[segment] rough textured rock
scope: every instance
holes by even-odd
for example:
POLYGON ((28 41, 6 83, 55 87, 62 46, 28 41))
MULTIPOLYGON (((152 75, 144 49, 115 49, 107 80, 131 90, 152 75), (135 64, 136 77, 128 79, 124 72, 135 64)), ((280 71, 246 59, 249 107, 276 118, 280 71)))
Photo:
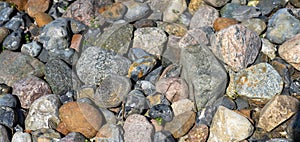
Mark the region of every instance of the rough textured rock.
POLYGON ((10 32, 9 29, 8 29, 4 27, 0 27, 0 42, 2 43, 4 39, 8 36, 10 32))
POLYGON ((258 35, 254 32, 248 29, 241 25, 233 25, 229 27, 216 33, 211 39, 211 45, 212 43, 211 49, 216 56, 218 58, 231 67, 232 70, 237 71, 238 71, 245 68, 253 63, 258 55, 259 52, 261 48, 261 41, 258 35))
POLYGON ((18 132, 14 133, 14 134, 12 138, 11 142, 32 142, 32 139, 30 134, 29 133, 21 132, 18 132))
POLYGON ((261 41, 262 41, 262 45, 261 52, 263 52, 265 54, 272 60, 276 57, 276 53, 277 49, 275 45, 276 44, 271 43, 268 39, 262 38, 261 41))
POLYGON ((50 128, 51 126, 51 124, 49 122, 49 120, 53 120, 54 121, 59 122, 58 114, 58 110, 61 104, 60 103, 58 96, 53 94, 48 94, 50 95, 45 95, 34 101, 30 108, 27 116, 25 120, 25 126, 26 130, 37 130, 43 128, 50 128))
POLYGON ((81 134, 77 132, 72 132, 70 133, 61 139, 60 140, 59 142, 81 142, 85 141, 85 137, 81 134))
POLYGON ((151 56, 144 56, 140 58, 135 60, 130 66, 128 72, 128 77, 129 77, 135 81, 136 81, 142 78, 150 72, 156 64, 157 62, 155 57, 151 56))
POLYGON ((120 2, 116 2, 111 5, 107 5, 102 8, 104 9, 102 12, 100 8, 98 12, 102 14, 101 15, 109 21, 113 21, 122 19, 125 14, 127 10, 127 7, 121 3, 120 2))
POLYGON ((257 18, 250 18, 252 19, 248 19, 244 21, 243 20, 241 24, 251 30, 257 33, 257 35, 261 35, 265 30, 267 26, 266 27, 266 23, 262 20, 257 18))
MULTIPOLYGON (((5 24, 4 23, 10 20, 10 17, 13 12, 14 12, 14 8, 13 8, 8 4, 10 3, 5 2, 1 2, 0 5, 1 3, 0 14, 0 18, 1 16, 0 20, 0 24, 1 26, 5 24)), ((25 5, 24 4, 24 2, 20 1, 21 2, 17 4, 25 5)), ((22 5, 21 7, 23 7, 22 5)))
POLYGON ((213 119, 212 124, 210 128, 210 133, 209 137, 208 142, 219 141, 241 141, 245 139, 250 136, 253 132, 254 128, 250 121, 245 117, 237 113, 222 106, 220 106, 217 111, 213 119))
POLYGON ((263 108, 260 113, 259 120, 257 126, 258 127, 262 128, 269 132, 282 123, 298 112, 299 108, 299 100, 291 96, 283 95, 276 95, 278 96, 274 96, 263 108))
POLYGON ((163 122, 169 122, 173 119, 174 115, 170 105, 162 104, 158 104, 153 106, 152 106, 149 111, 149 114, 150 118, 156 119, 159 118, 159 119, 161 118, 163 122))
POLYGON ((210 38, 213 33, 214 33, 212 28, 207 28, 201 27, 203 28, 192 29, 188 31, 187 32, 180 40, 179 43, 178 42, 180 48, 187 48, 188 46, 199 45, 197 44, 209 45, 210 43, 210 38))
POLYGON ((195 110, 195 105, 191 100, 187 99, 183 99, 176 102, 173 102, 171 106, 174 113, 174 116, 176 116, 188 111, 192 111, 195 110))
POLYGON ((134 1, 127 1, 122 3, 128 8, 124 18, 127 22, 131 22, 139 20, 150 15, 151 14, 151 10, 147 3, 141 3, 134 1))
POLYGON ((123 128, 124 130, 124 140, 127 142, 132 142, 141 141, 148 142, 152 142, 154 134, 154 128, 148 121, 144 116, 137 114, 131 114, 133 115, 129 115, 125 121, 123 128))
POLYGON ((181 64, 183 65, 182 74, 181 76, 187 81, 189 88, 189 98, 191 99, 195 98, 194 103, 195 101, 198 111, 205 106, 212 104, 215 100, 224 94, 226 86, 227 78, 226 72, 223 66, 216 58, 212 52, 205 46, 192 46, 182 50, 181 57, 181 64))
POLYGON ((203 124, 198 124, 200 125, 196 125, 189 131, 188 135, 188 139, 192 142, 206 142, 209 135, 209 130, 208 126, 207 126, 203 124))
POLYGON ((2 44, 3 47, 9 50, 16 50, 20 48, 21 44, 22 36, 22 32, 24 32, 20 29, 16 30, 9 34, 4 40, 2 44))
POLYGON ((127 111, 125 110, 126 116, 130 114, 136 113, 140 114, 145 110, 149 107, 148 106, 146 102, 146 97, 145 97, 143 92, 139 90, 135 90, 137 89, 133 90, 126 96, 125 103, 125 107, 127 110, 127 111))
POLYGON ((124 132, 123 128, 118 125, 112 124, 106 124, 102 126, 99 130, 95 137, 96 142, 100 142, 105 141, 112 142, 116 141, 117 142, 124 142, 124 137, 123 139, 124 132))
POLYGON ((163 12, 163 21, 166 22, 174 22, 178 19, 180 14, 181 14, 187 9, 187 5, 185 0, 171 0, 168 2, 168 6, 164 8, 165 10, 163 12))
POLYGON ((168 40, 166 48, 162 56, 164 58, 165 58, 173 63, 178 64, 179 64, 179 62, 181 50, 179 46, 179 42, 181 38, 182 37, 178 37, 173 35, 169 35, 168 38, 168 40))
POLYGON ((232 25, 238 24, 238 21, 234 19, 230 18, 221 17, 216 19, 215 20, 213 23, 213 28, 216 30, 214 31, 219 31, 228 27, 232 25))
POLYGON ((8 94, 4 93, 2 94, 0 91, 0 106, 7 107, 15 108, 17 105, 17 100, 12 94, 8 94))
POLYGON ((201 6, 205 4, 206 3, 202 0, 190 0, 190 2, 188 6, 188 10, 193 16, 194 14, 201 6))
POLYGON ((158 27, 161 28, 170 35, 174 35, 180 37, 181 37, 186 34, 187 30, 187 27, 185 25, 181 24, 174 23, 162 22, 156 22, 158 23, 158 27))
POLYGON ((7 107, 0 107, 0 125, 3 125, 11 129, 12 129, 14 125, 15 125, 17 121, 17 117, 18 117, 14 109, 7 107))
POLYGON ((287 2, 286 0, 267 0, 269 1, 260 0, 256 6, 259 8, 262 13, 262 15, 267 15, 276 10, 285 6, 287 2))
POLYGON ((155 133, 153 142, 163 142, 161 141, 166 142, 175 142, 174 138, 173 138, 171 133, 168 131, 166 131, 162 130, 164 131, 159 131, 155 133))
POLYGON ((252 6, 248 6, 242 5, 235 3, 227 3, 220 11, 220 13, 222 17, 231 18, 235 19, 239 21, 243 21, 251 18, 258 17, 261 15, 261 12, 254 7, 252 6))
POLYGON ((32 141, 35 142, 43 142, 54 141, 61 138, 60 132, 59 134, 57 131, 56 131, 52 129, 49 129, 43 128, 41 129, 36 130, 32 132, 31 131, 32 141))
POLYGON ((8 133, 5 127, 1 125, 0 126, 0 141, 3 142, 10 142, 8 135, 8 133))
POLYGON ((228 1, 229 3, 229 0, 204 0, 206 3, 214 7, 220 7, 224 6, 228 1))
POLYGON ((23 53, 31 56, 34 57, 38 56, 42 49, 42 46, 37 43, 38 42, 34 41, 26 44, 23 44, 21 48, 21 52, 23 52, 23 53))
POLYGON ((203 27, 210 26, 208 27, 213 27, 213 22, 219 17, 219 13, 215 8, 208 6, 201 6, 196 12, 193 16, 190 22, 190 29, 198 28, 203 27))

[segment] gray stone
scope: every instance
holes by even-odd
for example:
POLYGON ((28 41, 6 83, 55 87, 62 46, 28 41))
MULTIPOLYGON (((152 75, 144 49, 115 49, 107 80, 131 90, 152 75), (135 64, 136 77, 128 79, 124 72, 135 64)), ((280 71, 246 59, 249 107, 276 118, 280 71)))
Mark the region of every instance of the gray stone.
POLYGON ((149 112, 149 116, 154 119, 159 118, 161 118, 163 122, 170 122, 173 118, 174 114, 172 110, 170 105, 162 104, 157 104, 159 105, 155 105, 150 108, 149 112))
POLYGON ((6 129, 3 125, 0 125, 0 141, 3 142, 10 142, 7 130, 6 129))
POLYGON ((210 5, 214 7, 220 7, 224 6, 228 1, 229 3, 229 0, 205 0, 203 1, 210 5))
POLYGON ((175 36, 173 35, 169 35, 168 38, 168 40, 166 48, 164 52, 163 53, 162 57, 167 59, 171 61, 173 63, 179 64, 180 58, 181 49, 180 48, 179 43, 182 37, 175 36))
POLYGON ((5 2, 1 2, 0 5, 0 26, 3 26, 5 22, 6 23, 8 20, 9 22, 10 17, 14 10, 15 9, 11 7, 9 3, 5 2))
POLYGON ((291 38, 300 32, 300 20, 298 19, 294 16, 293 15, 290 9, 284 8, 279 10, 275 13, 272 16, 269 20, 268 23, 268 27, 266 33, 266 38, 270 40, 272 42, 278 44, 280 44, 287 40, 291 38))
POLYGON ((225 91, 227 79, 227 75, 225 70, 223 66, 217 59, 207 46, 192 46, 182 50, 181 59, 181 63, 183 66, 182 73, 182 77, 187 81, 189 88, 189 99, 195 98, 194 103, 195 101, 198 111, 205 106, 211 105, 214 101, 223 95, 225 91))
POLYGON ((238 97, 233 101, 235 101, 237 108, 237 110, 249 109, 250 103, 249 105, 248 99, 242 98, 243 97, 238 97))
POLYGON ((257 35, 261 35, 265 30, 267 26, 266 27, 266 23, 262 20, 257 18, 250 18, 252 19, 248 19, 244 21, 243 20, 241 24, 251 30, 257 33, 257 35))
POLYGON ((122 3, 128 8, 128 9, 126 13, 124 18, 127 22, 131 22, 139 20, 148 16, 151 14, 151 10, 147 3, 142 3, 136 2, 132 0, 133 1, 126 1, 122 3))
POLYGON ((24 14, 22 14, 18 12, 17 15, 14 16, 3 26, 13 31, 15 31, 21 28, 21 27, 25 27, 25 23, 22 17, 24 14))
POLYGON ((262 45, 261 52, 265 54, 272 60, 276 57, 276 53, 277 49, 275 45, 276 44, 271 43, 268 39, 262 38, 261 41, 262 41, 262 45))
POLYGON ((14 31, 5 38, 2 44, 3 44, 2 46, 7 49, 10 50, 15 50, 19 49, 21 45, 22 35, 21 35, 23 31, 21 29, 17 29, 19 30, 14 31))
POLYGON ((156 91, 155 85, 148 81, 142 80, 138 80, 140 81, 137 81, 134 87, 134 89, 139 90, 143 92, 145 96, 148 96, 154 94, 156 91))
POLYGON ((258 9, 259 8, 262 13, 262 15, 267 15, 271 13, 271 12, 276 10, 285 6, 287 2, 286 0, 260 0, 258 4, 257 5, 258 9))
POLYGON ((0 78, 0 82, 3 83, 7 84, 8 86, 12 86, 14 82, 15 82, 29 75, 34 75, 40 77, 44 76, 44 64, 38 60, 27 55, 22 54, 18 52, 14 52, 6 50, 0 54, 0 70, 1 74, 0 78))
POLYGON ((89 47, 82 53, 78 61, 76 66, 77 74, 80 80, 82 81, 86 84, 99 84, 110 74, 126 75, 128 71, 129 67, 131 63, 130 60, 113 52, 102 49, 98 47, 89 47))
POLYGON ((97 44, 97 42, 94 42, 99 40, 102 33, 102 30, 99 28, 89 28, 83 35, 84 38, 82 47, 81 51, 83 51, 89 47, 95 44, 97 44))
POLYGON ((132 61, 134 61, 147 56, 151 56, 152 55, 148 53, 144 50, 140 48, 130 48, 128 54, 128 58, 132 61))
POLYGON ((17 131, 19 132, 14 133, 13 138, 12 136, 12 141, 10 142, 32 142, 32 139, 30 134, 28 133, 17 131))
POLYGON ((50 120, 55 121, 57 122, 53 122, 58 124, 59 120, 59 108, 61 105, 58 96, 53 94, 49 94, 41 97, 35 101, 33 103, 30 108, 27 116, 25 120, 25 129, 28 130, 37 130, 43 128, 51 128, 49 121, 50 120))
POLYGON ((154 138, 153 142, 175 142, 175 140, 172 136, 172 134, 168 131, 157 131, 159 132, 155 132, 154 137, 154 138))
POLYGON ((105 108, 99 108, 99 109, 102 113, 106 121, 106 124, 117 124, 117 120, 116 115, 112 112, 105 108))
POLYGON ((234 110, 236 109, 236 105, 234 101, 228 97, 226 96, 222 96, 222 97, 218 99, 214 102, 213 106, 217 108, 220 106, 223 106, 229 109, 234 110))
POLYGON ((147 99, 147 103, 150 108, 155 106, 158 105, 164 104, 170 106, 168 105, 172 105, 171 104, 163 94, 159 93, 158 94, 157 92, 153 94, 146 97, 147 99))
POLYGON ((168 2, 168 6, 164 8, 163 15, 163 21, 166 22, 176 22, 174 21, 178 20, 179 16, 187 9, 187 5, 185 0, 171 0, 168 2))
POLYGON ((148 104, 147 106, 146 98, 143 93, 139 90, 133 90, 126 96, 125 103, 125 116, 129 116, 127 115, 138 113, 136 114, 141 114, 144 110, 148 109, 148 104))
POLYGON ((0 93, 0 106, 3 107, 8 107, 15 108, 17 105, 17 99, 11 94, 4 94, 0 93))
POLYGON ((83 32, 87 30, 88 28, 86 25, 79 21, 74 19, 69 19, 70 23, 71 30, 73 34, 78 34, 83 32))
POLYGON ((15 111, 13 111, 15 110, 9 107, 0 107, 0 124, 12 129, 14 125, 15 125, 17 121, 17 117, 18 117, 15 111))
POLYGON ((190 22, 190 29, 196 29, 202 27, 207 27, 205 26, 213 27, 213 22, 219 17, 219 13, 218 10, 210 6, 201 6, 196 12, 193 16, 190 22))
POLYGON ((163 69, 163 66, 160 66, 158 67, 150 72, 150 73, 145 76, 145 80, 151 82, 153 84, 155 84, 159 79, 163 69))
POLYGON ((212 34, 213 36, 213 29, 208 27, 206 31, 204 28, 198 28, 196 29, 192 29, 188 31, 187 32, 180 40, 179 43, 179 47, 182 48, 188 48, 186 47, 200 44, 206 45, 210 45, 210 38, 212 34))
POLYGON ((66 135, 66 136, 59 140, 61 141, 58 142, 81 142, 85 141, 86 138, 81 134, 78 132, 72 132, 66 135))
POLYGON ((261 13, 262 12, 258 11, 255 7, 250 6, 246 6, 235 3, 227 3, 220 11, 221 17, 231 18, 235 19, 239 21, 243 21, 252 18, 259 17, 261 13))
POLYGON ((233 111, 222 106, 220 106, 217 111, 213 119, 212 124, 210 128, 210 134, 208 140, 208 142, 221 141, 241 141, 247 138, 253 133, 254 129, 253 125, 251 123, 248 119, 241 115, 233 111))
POLYGON ((102 126, 99 130, 94 139, 98 142, 103 142, 101 141, 110 142, 124 142, 124 137, 123 139, 124 132, 123 128, 121 126, 113 124, 106 124, 102 126))
POLYGON ((29 55, 33 57, 34 57, 38 56, 42 49, 42 46, 37 43, 36 41, 32 41, 32 42, 25 44, 22 45, 21 50, 22 53, 29 55))

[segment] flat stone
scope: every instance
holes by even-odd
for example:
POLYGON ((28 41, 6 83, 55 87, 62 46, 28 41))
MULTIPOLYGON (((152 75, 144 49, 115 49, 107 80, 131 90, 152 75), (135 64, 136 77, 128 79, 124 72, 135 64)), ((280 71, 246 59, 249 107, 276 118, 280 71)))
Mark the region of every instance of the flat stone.
POLYGON ((247 67, 253 63, 258 55, 261 47, 261 41, 258 35, 254 32, 248 29, 241 25, 233 25, 229 27, 216 33, 211 39, 211 49, 215 56, 225 63, 230 66, 230 68, 234 71, 238 71, 247 67))
POLYGON ((261 12, 254 7, 252 6, 241 5, 236 3, 227 3, 220 11, 221 17, 231 18, 235 19, 239 21, 243 21, 252 18, 259 17, 261 14, 261 12))
POLYGON ((135 22, 133 25, 136 29, 140 28, 149 27, 156 27, 156 25, 157 25, 155 21, 150 19, 142 19, 140 20, 135 22))
POLYGON ((9 107, 0 107, 0 125, 3 125, 11 129, 12 129, 15 124, 16 124, 18 116, 17 115, 14 109, 13 109, 9 107))
POLYGON ((154 134, 154 128, 148 121, 144 116, 137 114, 131 114, 133 115, 129 115, 125 121, 123 128, 124 130, 124 140, 127 142, 134 142, 139 141, 148 142, 152 142, 154 134))
POLYGON ((7 130, 6 129, 3 125, 0 125, 0 141, 3 142, 10 142, 7 130))
POLYGON ((35 41, 32 41, 32 42, 25 44, 22 45, 21 50, 22 53, 29 55, 32 57, 37 57, 40 53, 42 50, 42 46, 35 41))
POLYGON ((221 17, 216 19, 215 20, 213 23, 213 27, 215 31, 219 31, 228 27, 232 25, 238 24, 238 21, 234 19, 230 18, 221 17))
POLYGON ((37 13, 44 12, 46 12, 48 9, 50 5, 51 1, 49 0, 27 0, 27 2, 25 6, 25 9, 27 12, 31 17, 35 17, 37 13))
POLYGON ((50 124, 49 120, 51 120, 59 122, 58 111, 59 108, 61 104, 60 103, 58 96, 53 94, 48 94, 50 95, 45 95, 34 101, 30 108, 27 116, 25 120, 25 129, 28 130, 37 130, 43 128, 51 128, 51 124, 50 124))
POLYGON ((201 125, 196 125, 189 131, 188 136, 188 140, 190 140, 192 142, 206 142, 208 138, 209 134, 209 130, 208 126, 207 126, 203 124, 199 124, 201 125))
POLYGON ((11 94, 4 94, 0 93, 0 106, 7 107, 15 108, 17 105, 17 99, 11 94))
POLYGON ((210 43, 210 38, 214 33, 212 28, 207 28, 201 27, 203 28, 200 28, 188 30, 186 34, 180 39, 179 43, 178 43, 180 48, 187 48, 189 46, 199 45, 200 44, 205 45, 209 45, 210 43))
POLYGON ((17 96, 19 99, 22 107, 26 109, 29 109, 31 105, 34 101, 42 96, 49 94, 53 93, 52 92, 48 83, 41 79, 37 77, 31 75, 18 81, 14 83, 12 87, 13 89, 13 94, 17 95, 17 96))
POLYGON ((52 17, 48 14, 47 13, 39 12, 40 13, 36 13, 35 16, 35 20, 38 26, 38 27, 42 27, 46 25, 52 21, 53 21, 52 17))
POLYGON ((245 117, 233 111, 222 106, 220 106, 214 116, 211 127, 210 128, 210 132, 208 140, 208 142, 219 141, 241 141, 249 137, 253 133, 254 129, 254 128, 250 121, 245 117))
POLYGON ((123 4, 128 8, 124 18, 127 22, 131 22, 139 20, 148 16, 151 14, 151 10, 148 4, 146 3, 141 3, 133 1, 126 1, 121 4, 123 4))
POLYGON ((12 86, 14 82, 15 82, 27 76, 28 75, 34 75, 40 77, 44 75, 44 64, 38 60, 27 55, 26 55, 16 52, 5 50, 0 55, 0 61, 1 59, 0 66, 0 70, 1 74, 0 78, 0 82, 7 84, 8 86, 12 86))
POLYGON ((224 94, 226 86, 227 78, 227 74, 223 66, 216 58, 209 48, 205 46, 200 45, 198 46, 191 46, 182 50, 181 57, 181 65, 183 66, 182 71, 181 77, 187 81, 189 89, 189 98, 191 99, 195 98, 196 99, 191 101, 196 102, 197 110, 199 110, 205 106, 211 105, 212 103, 224 94))
POLYGON ((298 34, 292 38, 289 40, 288 40, 281 45, 280 45, 278 50, 279 56, 290 64, 296 69, 300 71, 300 49, 298 43, 299 45, 300 34, 298 34))
POLYGON ((181 100, 180 100, 176 102, 172 103, 172 105, 171 106, 174 113, 174 116, 177 116, 188 111, 194 111, 195 109, 195 105, 191 100, 187 99, 183 99, 181 100))
POLYGON ((299 100, 291 96, 283 95, 276 95, 278 96, 274 96, 263 108, 260 113, 259 120, 257 126, 258 127, 262 128, 267 131, 269 132, 273 130, 276 127, 287 120, 296 113, 298 112, 299 100))
POLYGON ((277 49, 275 45, 276 44, 271 43, 268 39, 262 38, 261 41, 262 41, 262 45, 261 52, 263 52, 265 54, 272 60, 276 57, 276 53, 277 49))
POLYGON ((66 136, 59 140, 61 141, 58 142, 82 142, 86 140, 86 138, 81 134, 77 132, 72 132, 66 135, 66 136))
POLYGON ((210 6, 201 6, 196 12, 193 16, 190 22, 189 28, 191 29, 195 29, 197 28, 209 26, 209 27, 213 27, 213 22, 219 17, 219 13, 218 10, 210 6))
POLYGON ((124 137, 123 139, 124 132, 123 128, 121 126, 113 124, 106 124, 102 126, 99 130, 94 139, 97 141, 95 142, 100 142, 104 141, 115 142, 113 141, 120 142, 124 142, 124 137))
POLYGON ((266 23, 262 20, 257 18, 250 18, 252 19, 248 19, 244 21, 242 21, 241 25, 242 25, 253 31, 257 33, 257 35, 261 35, 265 30, 267 26, 266 27, 266 23))
POLYGON ((14 133, 12 138, 11 142, 32 142, 32 139, 30 134, 28 133, 18 131, 14 133))
POLYGON ((221 7, 225 5, 225 4, 229 2, 229 0, 205 0, 203 1, 210 5, 214 7, 221 7))
POLYGON ((163 15, 163 21, 166 22, 174 22, 179 18, 179 14, 180 15, 187 9, 187 5, 185 0, 171 0, 168 2, 168 6, 164 8, 163 15))

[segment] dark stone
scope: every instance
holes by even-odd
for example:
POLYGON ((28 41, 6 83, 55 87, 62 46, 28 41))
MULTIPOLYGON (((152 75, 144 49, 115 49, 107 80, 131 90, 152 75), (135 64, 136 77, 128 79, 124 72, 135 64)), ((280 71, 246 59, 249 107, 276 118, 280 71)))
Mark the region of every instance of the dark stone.
POLYGON ((154 138, 153 142, 175 142, 175 140, 170 132, 168 131, 162 130, 164 131, 160 131, 156 132, 155 131, 154 138))
POLYGON ((12 108, 8 107, 0 107, 0 124, 3 125, 4 125, 10 128, 14 128, 12 127, 16 124, 17 116, 15 112, 12 108))
POLYGON ((250 105, 249 104, 248 99, 242 98, 243 97, 238 97, 233 101, 235 101, 237 108, 237 110, 248 109, 250 105))
POLYGON ((135 22, 133 25, 135 28, 152 27, 156 27, 157 25, 153 20, 149 19, 142 19, 140 20, 135 22))
POLYGON ((18 12, 17 15, 16 15, 9 20, 4 26, 5 27, 13 31, 15 31, 21 28, 24 28, 25 27, 25 23, 22 17, 23 17, 24 13, 22 13, 18 12))
POLYGON ((146 98, 142 92, 138 90, 132 90, 127 96, 125 100, 126 104, 125 102, 125 116, 129 116, 131 114, 136 114, 134 113, 141 114, 144 110, 148 109, 147 102, 146 103, 146 98))
POLYGON ((0 125, 0 141, 3 142, 10 142, 10 140, 8 132, 4 126, 2 125, 0 125))
POLYGON ((239 21, 243 21, 251 18, 258 17, 260 16, 261 12, 257 9, 254 7, 250 6, 246 6, 235 3, 228 3, 221 9, 220 13, 222 17, 231 18, 235 19, 239 21))
POLYGON ((12 89, 10 86, 8 86, 5 84, 0 83, 0 94, 9 93, 11 93, 12 89))
POLYGON ((37 57, 40 61, 45 63, 49 61, 50 57, 48 50, 47 50, 44 48, 42 48, 41 53, 37 56, 39 57, 37 57))
POLYGON ((140 81, 137 81, 134 87, 136 90, 140 90, 141 91, 147 96, 154 94, 156 92, 156 88, 155 85, 148 81, 142 80, 138 80, 140 81))
POLYGON ((10 17, 14 10, 10 5, 9 3, 5 2, 0 2, 0 26, 3 26, 4 23, 8 21, 9 21, 10 17))
POLYGON ((213 117, 217 110, 217 107, 211 106, 207 106, 209 107, 204 108, 201 110, 197 112, 196 123, 197 124, 204 124, 208 126, 210 126, 212 122, 213 117))
POLYGON ((144 56, 141 58, 136 60, 131 64, 129 69, 128 72, 129 77, 135 81, 136 81, 143 77, 151 71, 156 64, 156 59, 154 57, 150 56, 144 56))
POLYGON ((164 122, 170 122, 173 118, 174 116, 171 106, 164 104, 160 104, 156 105, 150 108, 149 115, 150 117, 155 119, 156 118, 162 118, 164 122))
POLYGON ((163 68, 164 67, 160 66, 159 67, 150 72, 149 74, 145 76, 145 80, 151 82, 153 84, 155 84, 159 79, 162 72, 163 68))
POLYGON ((271 12, 276 10, 285 6, 287 2, 286 0, 260 0, 258 4, 257 5, 257 6, 260 10, 262 13, 262 15, 267 15, 271 13, 271 12))
POLYGON ((8 107, 15 108, 17 105, 17 99, 11 94, 0 94, 0 106, 3 107, 8 107))
POLYGON ((81 33, 87 30, 88 28, 86 25, 81 22, 77 20, 72 19, 68 19, 70 20, 70 26, 73 34, 76 34, 81 33))
POLYGON ((236 109, 236 105, 234 101, 228 97, 226 96, 224 96, 218 99, 214 102, 213 106, 218 107, 222 105, 223 106, 227 108, 232 110, 236 109))
POLYGON ((85 138, 81 133, 77 132, 72 132, 70 133, 61 139, 60 140, 59 142, 81 142, 85 141, 85 138))
POLYGON ((63 104, 74 101, 76 98, 76 91, 72 90, 69 91, 63 95, 59 96, 59 98, 62 104, 63 104))
POLYGON ((36 130, 32 132, 31 133, 33 142, 44 141, 54 141, 56 139, 60 139, 61 137, 60 133, 59 133, 56 131, 52 129, 41 128, 41 129, 36 130))
POLYGON ((3 42, 3 45, 2 46, 7 49, 10 50, 16 50, 21 47, 22 36, 22 32, 24 32, 20 29, 17 30, 8 35, 3 42))
POLYGON ((25 44, 22 45, 21 50, 22 53, 29 55, 33 57, 35 57, 39 55, 42 50, 42 46, 37 42, 36 41, 32 41, 32 42, 25 44))

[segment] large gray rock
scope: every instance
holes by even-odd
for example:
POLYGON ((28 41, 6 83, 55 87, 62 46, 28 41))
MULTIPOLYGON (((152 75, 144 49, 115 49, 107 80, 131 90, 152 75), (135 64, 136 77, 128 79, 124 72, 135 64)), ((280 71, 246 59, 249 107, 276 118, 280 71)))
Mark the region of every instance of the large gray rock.
MULTIPOLYGON (((273 10, 273 12, 278 9, 284 7, 288 1, 284 0, 260 0, 258 4, 257 5, 257 6, 260 10, 262 13, 262 15, 267 15, 271 13, 273 10)), ((292 1, 293 1, 294 0, 289 0, 292 1)), ((294 2, 290 2, 292 3, 294 2)))
POLYGON ((182 77, 187 81, 189 88, 190 96, 189 94, 190 99, 195 98, 194 102, 195 102, 198 110, 206 106, 210 105, 217 99, 223 95, 225 91, 227 80, 227 74, 223 66, 217 59, 208 47, 199 45, 200 46, 194 46, 188 47, 182 50, 181 57, 181 63, 183 67, 182 70, 182 77))

